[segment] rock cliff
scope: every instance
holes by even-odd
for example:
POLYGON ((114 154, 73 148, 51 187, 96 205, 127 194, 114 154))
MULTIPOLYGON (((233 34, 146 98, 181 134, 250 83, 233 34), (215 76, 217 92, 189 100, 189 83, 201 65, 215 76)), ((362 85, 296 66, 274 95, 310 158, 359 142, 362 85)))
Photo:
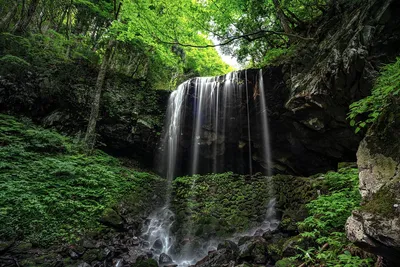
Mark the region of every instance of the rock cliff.
POLYGON ((382 256, 386 262, 388 266, 399 266, 395 264, 400 262, 400 162, 400 119, 398 115, 400 112, 400 99, 392 99, 391 106, 385 110, 376 124, 368 131, 367 135, 361 143, 357 153, 359 170, 360 190, 363 200, 363 205, 359 210, 353 211, 353 215, 347 220, 346 229, 348 238, 362 248, 372 253, 382 256))

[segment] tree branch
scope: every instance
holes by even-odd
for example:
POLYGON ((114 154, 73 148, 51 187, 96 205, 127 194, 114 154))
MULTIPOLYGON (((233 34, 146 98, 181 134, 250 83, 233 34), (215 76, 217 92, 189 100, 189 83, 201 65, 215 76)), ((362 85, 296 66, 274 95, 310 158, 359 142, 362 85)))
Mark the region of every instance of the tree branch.
POLYGON ((197 45, 185 43, 181 43, 178 41, 169 42, 161 39, 156 36, 154 37, 160 42, 166 44, 183 46, 184 47, 205 48, 210 48, 214 47, 225 46, 230 44, 236 40, 241 39, 245 39, 249 41, 253 41, 257 39, 263 38, 267 34, 283 36, 287 36, 299 39, 308 41, 311 40, 315 40, 312 38, 308 38, 293 34, 282 32, 278 32, 270 30, 261 30, 259 31, 250 33, 231 37, 227 40, 223 42, 217 44, 203 45, 197 45), (261 36, 251 38, 251 36, 259 35, 260 34, 264 34, 261 36))

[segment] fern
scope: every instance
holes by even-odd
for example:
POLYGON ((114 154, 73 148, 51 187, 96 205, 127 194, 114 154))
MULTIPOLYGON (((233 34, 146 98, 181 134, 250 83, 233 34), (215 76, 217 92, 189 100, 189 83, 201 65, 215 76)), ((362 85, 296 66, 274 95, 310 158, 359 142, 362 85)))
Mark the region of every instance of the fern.
POLYGON ((351 104, 350 107, 350 112, 348 113, 348 117, 351 126, 355 127, 355 132, 357 133, 363 128, 370 125, 375 122, 381 113, 388 105, 390 97, 399 95, 400 91, 400 57, 392 64, 386 65, 382 70, 380 77, 377 80, 370 96, 369 96, 351 104))

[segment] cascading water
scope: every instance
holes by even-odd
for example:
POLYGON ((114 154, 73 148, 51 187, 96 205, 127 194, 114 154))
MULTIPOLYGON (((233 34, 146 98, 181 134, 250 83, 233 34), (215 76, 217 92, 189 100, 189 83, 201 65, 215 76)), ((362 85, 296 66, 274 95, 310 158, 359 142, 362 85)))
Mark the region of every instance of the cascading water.
POLYGON ((182 112, 182 106, 184 102, 182 100, 185 94, 185 83, 183 83, 172 93, 168 103, 167 116, 169 119, 163 141, 165 145, 166 172, 167 184, 165 204, 162 208, 158 210, 150 216, 150 221, 148 225, 143 228, 143 235, 153 250, 154 254, 158 257, 163 253, 169 255, 173 242, 173 237, 171 237, 170 232, 171 227, 174 222, 174 213, 170 210, 171 192, 172 181, 175 176, 175 170, 179 141, 179 136, 182 118, 184 115, 182 112))
MULTIPOLYGON (((267 175, 271 175, 271 154, 269 146, 269 137, 266 98, 261 70, 251 80, 248 76, 248 72, 233 72, 221 77, 194 78, 180 85, 170 96, 167 113, 167 117, 162 140, 160 157, 157 163, 160 168, 160 172, 165 174, 168 182, 165 205, 151 216, 149 224, 143 229, 144 235, 157 258, 162 252, 169 255, 181 266, 188 266, 193 258, 189 244, 185 255, 175 255, 173 248, 175 239, 171 234, 171 228, 174 222, 174 215, 170 208, 172 182, 174 178, 181 175, 209 173, 219 173, 229 171, 245 174, 252 174, 254 158, 262 159, 257 170, 262 171, 267 175), (254 136, 261 136, 261 146, 256 149, 252 149, 254 136), (259 153, 256 157, 252 153, 259 153)), ((274 204, 270 203, 266 220, 270 220, 274 204)), ((185 226, 191 228, 190 224, 185 226)))
POLYGON ((260 96, 260 110, 262 130, 261 132, 263 137, 262 139, 263 143, 263 154, 264 164, 266 171, 267 175, 270 176, 272 175, 272 170, 271 166, 272 162, 271 159, 270 138, 268 122, 268 115, 267 111, 266 98, 264 84, 262 69, 260 69, 259 72, 259 80, 258 84, 260 96))

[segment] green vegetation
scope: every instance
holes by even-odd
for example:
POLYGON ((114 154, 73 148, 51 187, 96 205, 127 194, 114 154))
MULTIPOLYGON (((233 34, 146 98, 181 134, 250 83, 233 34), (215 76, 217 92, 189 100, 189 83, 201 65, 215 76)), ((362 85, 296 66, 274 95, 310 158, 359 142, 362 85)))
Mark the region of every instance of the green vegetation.
POLYGON ((191 18, 191 10, 196 4, 191 1, 176 0, 172 1, 158 1, 154 3, 148 0, 136 1, 93 0, 71 1, 67 0, 45 1, 23 1, 17 0, 12 3, 5 0, 0 0, 1 7, 0 17, 7 19, 0 21, 0 32, 7 36, 5 41, 0 39, 0 54, 17 56, 25 50, 26 55, 36 57, 31 61, 34 66, 52 65, 70 61, 91 63, 93 67, 98 68, 107 51, 110 41, 114 41, 112 46, 113 50, 107 69, 133 78, 151 80, 153 88, 172 89, 179 83, 192 76, 211 76, 223 74, 231 70, 230 66, 223 62, 214 48, 195 49, 188 47, 179 47, 170 41, 170 36, 178 35, 183 40, 190 40, 194 45, 207 46, 210 42, 191 18), (11 51, 1 51, 5 42, 11 41, 15 44, 25 43, 21 46, 12 46, 11 51), (162 41, 167 35, 169 40, 162 41), (23 40, 25 36, 29 41, 23 40))
POLYGON ((300 40, 308 39, 307 37, 297 33, 307 28, 308 23, 327 11, 334 2, 325 0, 310 1, 288 0, 290 1, 272 0, 257 1, 253 0, 240 0, 236 1, 224 0, 216 1, 204 1, 203 8, 198 11, 198 16, 200 20, 210 21, 207 27, 221 43, 230 42, 231 45, 223 47, 223 51, 237 55, 239 62, 246 63, 252 66, 260 66, 263 62, 267 63, 265 56, 269 51, 274 50, 274 55, 279 51, 283 51, 300 40))
POLYGON ((397 203, 396 198, 396 190, 390 190, 392 189, 388 187, 384 187, 380 189, 379 189, 366 204, 361 207, 361 210, 369 212, 375 214, 383 216, 389 218, 395 217, 396 215, 397 214, 393 212, 393 205, 397 203))
POLYGON ((242 176, 230 173, 225 173, 221 174, 197 175, 176 178, 173 185, 174 189, 174 195, 173 206, 178 219, 179 231, 186 231, 190 230, 181 228, 190 228, 190 224, 195 226, 194 233, 180 233, 180 235, 193 234, 197 236, 206 236, 211 233, 215 233, 219 236, 228 236, 236 232, 245 231, 261 222, 265 219, 265 214, 272 190, 271 178, 257 175, 253 176, 242 176))
POLYGON ((351 125, 356 127, 355 131, 358 132, 364 127, 369 126, 377 120, 384 109, 388 108, 390 105, 390 100, 393 96, 397 96, 400 92, 400 57, 393 64, 389 64, 382 68, 382 71, 373 88, 371 95, 356 102, 350 105, 350 111, 348 116, 351 125))
POLYGON ((299 236, 306 245, 298 246, 298 254, 289 260, 295 261, 304 262, 308 265, 317 266, 369 266, 373 261, 368 258, 361 258, 353 253, 358 250, 354 245, 347 240, 344 228, 347 218, 351 215, 351 211, 359 206, 361 199, 358 189, 358 170, 351 168, 343 168, 336 172, 330 172, 324 175, 324 183, 329 192, 320 196, 306 205, 310 215, 303 221, 298 224, 300 232, 299 236))
POLYGON ((123 200, 132 212, 140 213, 151 205, 148 200, 153 196, 153 190, 158 184, 162 184, 162 179, 149 173, 139 172, 123 167, 119 161, 99 151, 90 156, 82 154, 82 148, 70 139, 50 130, 45 130, 35 126, 27 120, 18 121, 12 116, 0 115, 0 240, 6 240, 13 239, 24 240, 39 246, 48 246, 57 242, 70 242, 77 241, 87 232, 99 231, 103 228, 99 221, 102 216, 106 218, 110 211, 119 212, 117 205, 123 200))

